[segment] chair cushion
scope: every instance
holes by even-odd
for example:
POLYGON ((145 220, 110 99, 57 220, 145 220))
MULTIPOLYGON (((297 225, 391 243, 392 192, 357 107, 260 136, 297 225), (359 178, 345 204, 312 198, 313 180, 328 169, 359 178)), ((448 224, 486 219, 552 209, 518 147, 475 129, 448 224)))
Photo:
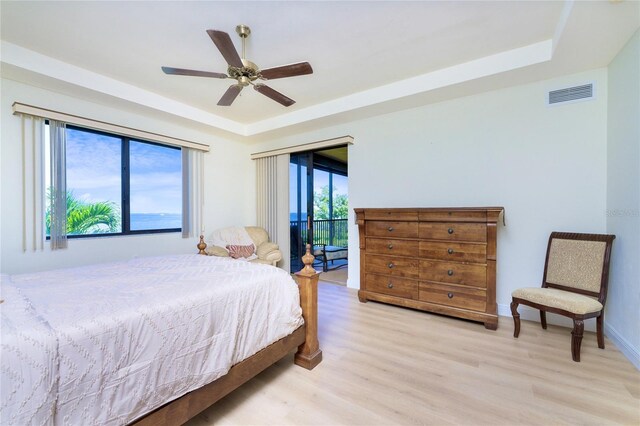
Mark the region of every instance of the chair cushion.
POLYGON ((348 250, 346 247, 330 246, 326 246, 325 248, 327 260, 346 259, 348 256, 348 250))
POLYGON ((537 304, 564 310, 576 314, 584 314, 601 311, 603 306, 600 302, 588 296, 582 295, 575 293, 549 288, 521 288, 512 292, 512 297, 529 301, 537 304))
POLYGON ((218 256, 221 257, 229 257, 229 252, 225 248, 213 245, 209 245, 205 250, 208 255, 218 256))

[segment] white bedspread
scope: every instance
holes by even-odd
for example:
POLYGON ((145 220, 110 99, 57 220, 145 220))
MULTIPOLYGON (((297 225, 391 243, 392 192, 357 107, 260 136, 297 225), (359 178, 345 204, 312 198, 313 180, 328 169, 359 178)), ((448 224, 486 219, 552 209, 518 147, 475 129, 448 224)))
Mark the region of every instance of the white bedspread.
POLYGON ((4 300, 0 307, 1 316, 0 329, 1 352, 0 357, 0 425, 42 425, 53 424, 53 419, 58 372, 57 359, 57 339, 44 320, 37 316, 31 305, 10 282, 10 277, 3 274, 0 278, 0 298, 4 300))
POLYGON ((297 285, 286 272, 278 268, 212 256, 183 255, 136 259, 131 261, 48 272, 13 276, 12 283, 30 302, 36 311, 50 326, 58 340, 58 357, 59 379, 55 423, 79 425, 127 423, 161 405, 226 374, 230 367, 292 332, 303 323, 297 285))

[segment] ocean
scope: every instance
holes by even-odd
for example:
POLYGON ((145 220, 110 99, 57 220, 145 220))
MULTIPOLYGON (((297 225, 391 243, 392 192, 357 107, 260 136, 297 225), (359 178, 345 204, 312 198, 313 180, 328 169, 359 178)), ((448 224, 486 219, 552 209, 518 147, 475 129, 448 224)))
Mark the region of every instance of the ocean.
POLYGON ((182 218, 181 214, 160 213, 161 214, 148 214, 132 213, 130 216, 130 226, 131 230, 169 229, 180 228, 182 227, 182 218))

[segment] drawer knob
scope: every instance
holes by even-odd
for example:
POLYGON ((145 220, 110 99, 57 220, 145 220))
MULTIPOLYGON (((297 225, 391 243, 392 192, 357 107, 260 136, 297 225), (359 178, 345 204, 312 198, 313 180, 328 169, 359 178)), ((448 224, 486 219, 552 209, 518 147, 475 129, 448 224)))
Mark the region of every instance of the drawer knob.
POLYGON ((447 273, 450 277, 451 276, 454 274, 454 271, 452 270, 448 270, 447 273))
POLYGON ((454 253, 454 250, 451 248, 450 247, 447 251, 450 255, 454 253))
POLYGON ((454 229, 452 228, 448 228, 448 231, 446 231, 450 234, 453 234, 454 233, 454 229))
POLYGON ((389 244, 388 247, 388 249, 391 249, 389 250, 393 249, 393 245, 391 244, 389 244))
POLYGON ((388 229, 389 232, 391 232, 395 229, 391 226, 389 226, 388 229))
POLYGON ((393 288, 393 283, 389 282, 387 286, 389 289, 393 288))
POLYGON ((388 265, 389 268, 393 268, 394 266, 393 262, 390 262, 388 265))
POLYGON ((447 295, 449 299, 452 299, 454 295, 452 294, 454 293, 449 292, 447 295))

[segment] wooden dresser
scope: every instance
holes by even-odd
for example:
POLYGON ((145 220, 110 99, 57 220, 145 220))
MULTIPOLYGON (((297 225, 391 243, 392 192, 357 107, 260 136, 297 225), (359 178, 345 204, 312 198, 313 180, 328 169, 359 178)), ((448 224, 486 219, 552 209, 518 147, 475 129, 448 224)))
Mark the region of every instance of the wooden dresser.
POLYGON ((496 304, 496 227, 499 216, 503 211, 503 207, 479 207, 473 208, 367 208, 355 209, 357 223, 359 228, 360 259, 360 289, 358 295, 361 302, 372 300, 483 322, 486 328, 496 330, 498 322, 496 304))

